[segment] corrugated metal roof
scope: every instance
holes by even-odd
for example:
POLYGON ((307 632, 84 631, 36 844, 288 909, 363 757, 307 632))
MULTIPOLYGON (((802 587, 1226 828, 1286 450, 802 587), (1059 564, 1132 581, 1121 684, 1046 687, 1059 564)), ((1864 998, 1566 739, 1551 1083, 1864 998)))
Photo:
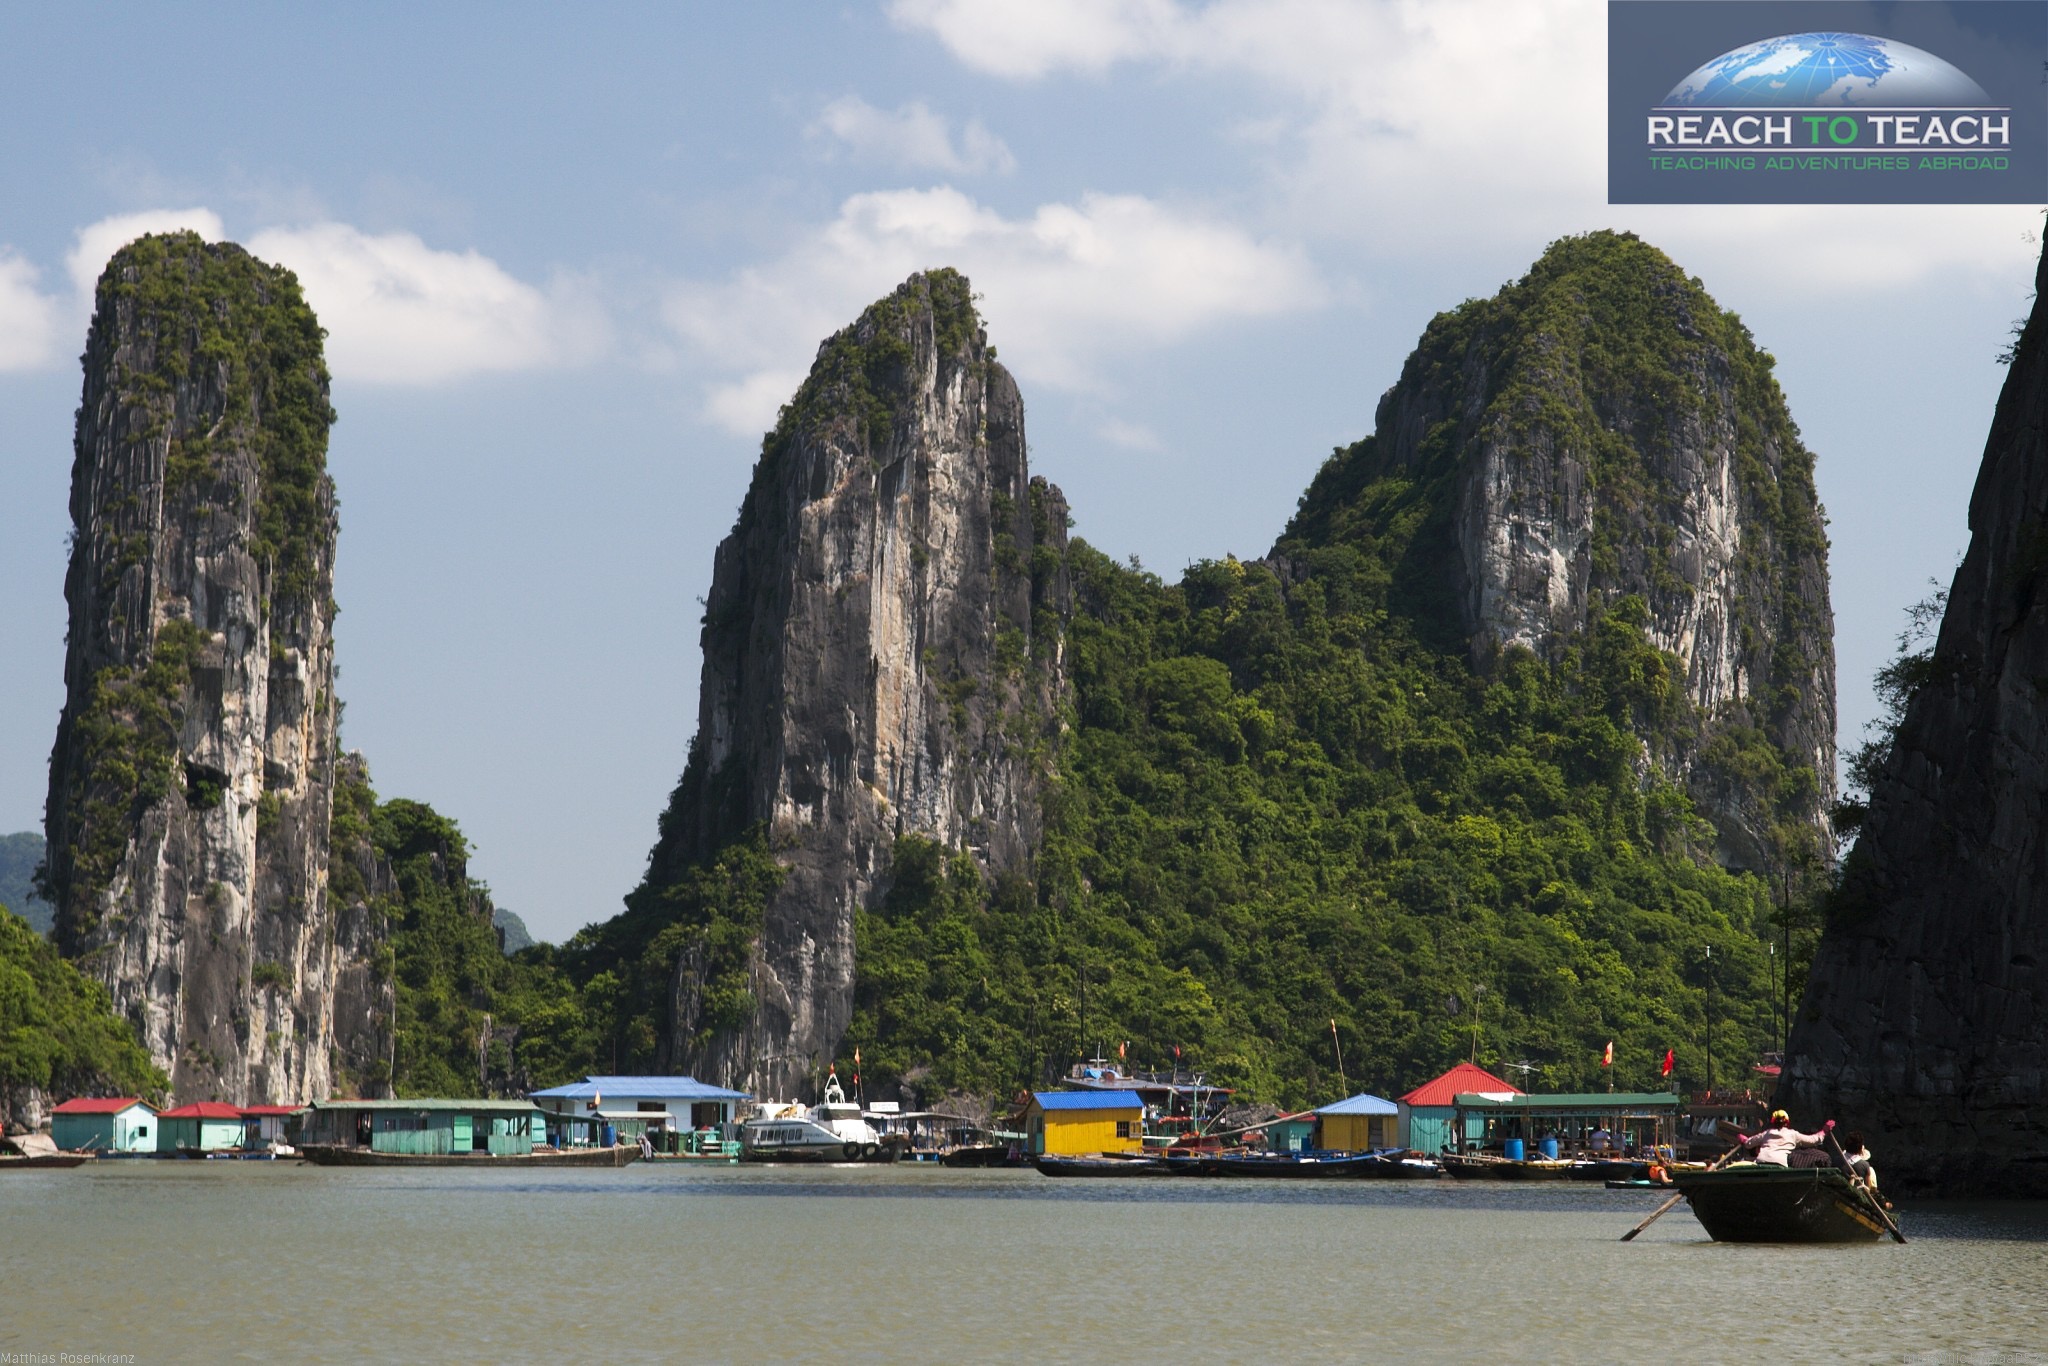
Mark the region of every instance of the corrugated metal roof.
POLYGON ((317 1111, 361 1110, 378 1111, 455 1111, 475 1113, 542 1113, 528 1100, 410 1098, 406 1099, 333 1099, 311 1103, 306 1109, 317 1111))
POLYGON ((79 1098, 65 1101, 54 1107, 52 1114, 114 1114, 138 1105, 153 1109, 139 1098, 79 1098))
POLYGON ((1361 1093, 1341 1101, 1316 1109, 1315 1114, 1329 1116, 1347 1116, 1362 1115, 1373 1116, 1396 1115, 1400 1112, 1394 1102, 1366 1093, 1361 1093))
POLYGON ((1461 1062, 1440 1076, 1399 1098, 1401 1102, 1413 1106, 1452 1106, 1460 1093, 1502 1093, 1520 1096, 1521 1090, 1469 1062, 1461 1062))
POLYGON ((240 1120, 244 1117, 241 1107, 219 1102, 208 1101, 194 1103, 159 1112, 158 1119, 240 1120))
POLYGON ((599 1096, 698 1101, 750 1099, 748 1094, 701 1082, 689 1076, 586 1076, 583 1081, 530 1093, 536 1098, 588 1099, 599 1096))
POLYGON ((1136 1092, 1128 1090, 1115 1091, 1078 1091, 1034 1092, 1034 1099, 1043 1111, 1073 1111, 1107 1109, 1142 1109, 1142 1101, 1136 1092))

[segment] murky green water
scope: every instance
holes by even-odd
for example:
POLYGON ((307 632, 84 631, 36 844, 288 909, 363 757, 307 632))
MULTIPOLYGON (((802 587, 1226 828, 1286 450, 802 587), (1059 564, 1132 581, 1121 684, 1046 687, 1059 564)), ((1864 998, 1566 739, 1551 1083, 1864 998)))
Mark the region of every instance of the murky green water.
POLYGON ((1775 1361, 2048 1361, 2048 1207, 1932 1204, 1903 1211, 1913 1242, 1815 1249, 1713 1245, 1682 1206, 1631 1245, 1617 1237, 1658 1202, 1650 1193, 1439 1183, 1302 1184, 1188 1180, 1050 1181, 1032 1172, 952 1172, 931 1168, 651 1168, 546 1174, 337 1170, 271 1163, 108 1162, 75 1171, 0 1177, 0 1350, 133 1353, 136 1361, 482 1359, 1212 1360, 1735 1361, 1768 1350, 1775 1361))

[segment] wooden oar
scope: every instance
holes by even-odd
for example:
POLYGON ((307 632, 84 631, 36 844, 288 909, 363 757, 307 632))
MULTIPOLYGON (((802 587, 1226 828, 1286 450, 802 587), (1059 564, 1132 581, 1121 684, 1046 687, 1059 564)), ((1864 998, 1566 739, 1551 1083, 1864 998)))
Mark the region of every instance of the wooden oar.
POLYGON ((1857 1174, 1835 1135, 1831 1123, 1825 1133, 1825 1141, 1836 1163, 1854 1186, 1865 1191, 1869 1196, 1871 1205, 1897 1243, 1905 1244, 1908 1240, 1884 1208, 1882 1197, 1868 1187, 1857 1174))
MULTIPOLYGON (((1631 1241, 1652 1223, 1673 1208, 1685 1198, 1681 1192, 1672 1196, 1636 1226, 1621 1236, 1621 1241, 1631 1241)), ((1738 1134, 1738 1143, 1719 1159, 1714 1162, 1707 1170, 1716 1170, 1725 1165, 1742 1151, 1742 1137, 1738 1134)))

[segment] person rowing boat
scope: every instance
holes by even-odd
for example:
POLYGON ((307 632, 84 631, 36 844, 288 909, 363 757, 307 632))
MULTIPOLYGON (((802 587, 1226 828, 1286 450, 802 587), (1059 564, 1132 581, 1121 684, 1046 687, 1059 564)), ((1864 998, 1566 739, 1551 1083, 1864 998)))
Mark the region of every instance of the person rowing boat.
POLYGON ((1828 1133, 1834 1126, 1834 1121, 1828 1121, 1821 1131, 1809 1134, 1793 1129, 1785 1109, 1772 1111, 1769 1128, 1740 1142, 1739 1148, 1753 1153, 1757 1164, 1799 1169, 1828 1166, 1832 1160, 1822 1147, 1828 1133))

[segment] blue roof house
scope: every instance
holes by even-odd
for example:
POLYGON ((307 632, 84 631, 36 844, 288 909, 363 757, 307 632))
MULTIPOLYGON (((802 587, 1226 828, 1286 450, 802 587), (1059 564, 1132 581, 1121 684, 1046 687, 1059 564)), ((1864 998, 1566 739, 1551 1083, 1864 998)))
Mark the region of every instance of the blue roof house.
POLYGON ((545 1112, 551 1141, 561 1146, 584 1146, 602 1143, 601 1126, 611 1125, 620 1141, 635 1142, 643 1132, 653 1136, 721 1129, 732 1122, 737 1103, 751 1098, 745 1093, 711 1085, 687 1076, 633 1076, 591 1075, 578 1082, 530 1093, 530 1100, 545 1112))

